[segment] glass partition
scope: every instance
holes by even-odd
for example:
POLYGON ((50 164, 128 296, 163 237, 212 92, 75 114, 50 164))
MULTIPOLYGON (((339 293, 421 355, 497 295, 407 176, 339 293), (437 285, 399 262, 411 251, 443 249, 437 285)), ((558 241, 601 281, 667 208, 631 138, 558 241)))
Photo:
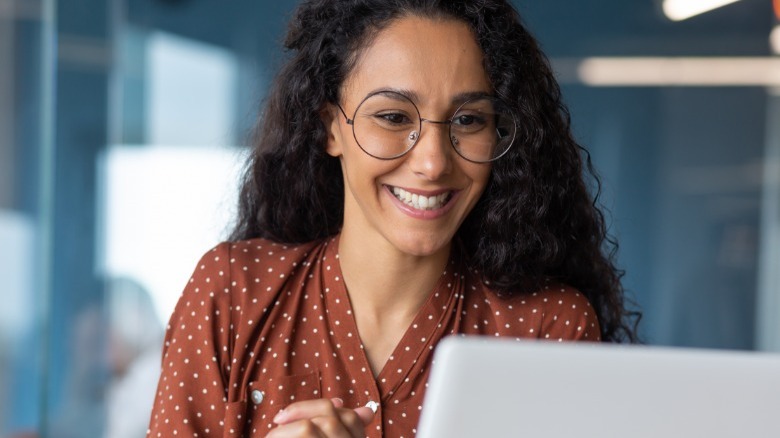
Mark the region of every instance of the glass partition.
POLYGON ((3 280, 0 289, 2 300, 0 307, 0 437, 15 431, 35 431, 45 422, 45 379, 50 342, 48 335, 52 255, 52 170, 54 158, 53 135, 53 94, 55 58, 54 36, 56 32, 55 1, 6 1, 0 3, 0 276, 3 280))

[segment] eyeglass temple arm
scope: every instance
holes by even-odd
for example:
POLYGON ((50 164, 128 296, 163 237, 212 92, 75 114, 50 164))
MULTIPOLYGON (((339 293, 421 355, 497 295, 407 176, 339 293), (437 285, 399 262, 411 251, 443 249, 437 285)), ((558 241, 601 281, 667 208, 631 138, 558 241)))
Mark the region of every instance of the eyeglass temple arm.
POLYGON ((354 120, 349 118, 339 103, 336 103, 337 106, 342 114, 345 118, 347 124, 352 125, 354 124, 354 120))

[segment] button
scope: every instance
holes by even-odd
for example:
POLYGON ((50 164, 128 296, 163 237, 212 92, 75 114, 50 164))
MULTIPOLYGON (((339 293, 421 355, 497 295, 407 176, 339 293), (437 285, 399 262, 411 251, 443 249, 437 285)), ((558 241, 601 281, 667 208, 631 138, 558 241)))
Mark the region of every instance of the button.
POLYGON ((257 405, 261 404, 264 398, 264 394, 262 391, 258 390, 253 390, 251 393, 251 399, 254 404, 257 405))
POLYGON ((377 402, 373 401, 369 401, 365 406, 371 409, 373 413, 376 413, 378 409, 379 405, 377 402))

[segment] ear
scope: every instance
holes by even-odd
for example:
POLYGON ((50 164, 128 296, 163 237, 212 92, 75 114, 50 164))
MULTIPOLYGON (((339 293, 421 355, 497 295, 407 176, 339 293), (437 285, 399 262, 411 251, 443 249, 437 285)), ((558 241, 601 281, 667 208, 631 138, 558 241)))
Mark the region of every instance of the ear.
POLYGON ((343 139, 341 135, 340 122, 342 115, 337 107, 329 103, 328 103, 320 110, 319 114, 326 131, 326 153, 334 157, 340 157, 343 152, 343 139))

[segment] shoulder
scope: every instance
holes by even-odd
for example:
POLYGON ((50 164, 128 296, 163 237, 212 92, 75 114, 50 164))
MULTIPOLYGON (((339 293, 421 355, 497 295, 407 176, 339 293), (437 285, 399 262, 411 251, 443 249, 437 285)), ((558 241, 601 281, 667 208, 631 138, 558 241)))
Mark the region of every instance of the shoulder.
POLYGON ((567 285, 558 283, 549 283, 532 296, 539 304, 542 309, 542 325, 541 330, 545 337, 556 340, 585 340, 600 341, 600 328, 596 312, 587 297, 576 289, 567 285))
POLYGON ((309 255, 312 250, 324 242, 317 241, 300 244, 287 244, 259 238, 254 239, 230 242, 223 242, 210 251, 229 255, 227 261, 232 268, 247 272, 261 265, 276 265, 281 268, 286 267, 294 268, 309 255))
POLYGON ((268 280, 275 272, 277 277, 283 273, 292 271, 303 264, 313 250, 322 245, 321 241, 298 244, 287 244, 275 242, 265 239, 253 239, 248 240, 229 242, 223 242, 217 245, 202 256, 189 282, 219 279, 225 277, 233 281, 240 279, 261 280, 268 280))
POLYGON ((532 321, 533 334, 538 338, 561 341, 572 340, 581 340, 600 341, 600 328, 596 312, 587 297, 575 288, 567 285, 550 280, 545 282, 541 287, 522 292, 500 294, 489 288, 484 288, 484 293, 494 307, 498 307, 506 314, 508 318, 532 321))
POLYGON ((307 265, 307 259, 324 242, 314 242, 303 244, 283 244, 264 239, 253 239, 233 242, 222 242, 205 253, 198 262, 184 290, 177 307, 182 308, 195 307, 188 312, 213 313, 223 318, 232 314, 234 310, 241 311, 241 306, 250 303, 269 303, 297 269, 307 265))
POLYGON ((253 239, 242 241, 220 243, 208 251, 200 258, 177 303, 168 325, 166 336, 166 347, 182 336, 188 340, 196 339, 214 345, 224 347, 215 349, 215 358, 226 364, 229 347, 235 338, 234 329, 244 323, 258 323, 278 298, 279 293, 298 272, 308 269, 311 258, 317 256, 319 248, 325 246, 325 241, 291 245, 283 244, 263 239, 253 239), (207 335, 214 338, 200 339, 207 335), (212 327, 207 331, 204 327, 212 327))

